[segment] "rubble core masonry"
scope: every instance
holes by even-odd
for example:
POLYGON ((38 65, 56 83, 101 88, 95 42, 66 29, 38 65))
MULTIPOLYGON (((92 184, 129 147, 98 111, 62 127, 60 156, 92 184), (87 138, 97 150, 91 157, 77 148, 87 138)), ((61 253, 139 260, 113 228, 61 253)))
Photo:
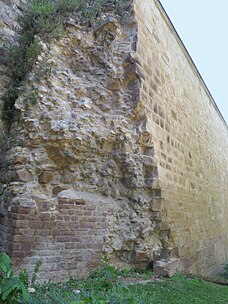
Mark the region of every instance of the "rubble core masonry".
MULTIPOLYGON (((0 240, 1 250, 10 253, 15 269, 26 267, 31 270, 39 258, 43 262, 39 275, 41 280, 62 280, 70 276, 81 277, 99 265, 104 256, 109 258, 110 263, 120 267, 136 267, 145 268, 151 265, 160 274, 171 275, 176 271, 205 275, 214 275, 228 260, 228 128, 211 95, 159 1, 155 0, 134 0, 122 19, 111 11, 105 12, 107 18, 101 18, 93 28, 89 29, 78 26, 72 17, 66 20, 66 31, 60 39, 47 43, 38 37, 42 50, 32 71, 28 76, 15 104, 17 114, 7 135, 7 145, 1 152, 2 171, 0 178, 0 240), (34 86, 37 93, 35 104, 28 100, 34 86)), ((0 1, 0 13, 6 19, 0 26, 5 41, 14 42, 17 28, 16 16, 22 12, 9 2, 0 1)), ((6 90, 10 80, 10 74, 6 67, 7 50, 0 55, 0 94, 6 90)), ((15 3, 20 7, 22 1, 15 3)))

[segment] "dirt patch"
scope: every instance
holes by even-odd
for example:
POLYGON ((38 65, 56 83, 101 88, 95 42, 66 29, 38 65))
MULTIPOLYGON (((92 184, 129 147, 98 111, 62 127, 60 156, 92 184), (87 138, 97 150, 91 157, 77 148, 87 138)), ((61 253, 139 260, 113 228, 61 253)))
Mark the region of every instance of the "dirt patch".
POLYGON ((158 281, 162 281, 162 277, 161 277, 157 275, 152 275, 152 276, 146 279, 139 278, 135 277, 121 277, 120 276, 119 281, 121 281, 128 285, 133 284, 147 284, 151 282, 158 281))

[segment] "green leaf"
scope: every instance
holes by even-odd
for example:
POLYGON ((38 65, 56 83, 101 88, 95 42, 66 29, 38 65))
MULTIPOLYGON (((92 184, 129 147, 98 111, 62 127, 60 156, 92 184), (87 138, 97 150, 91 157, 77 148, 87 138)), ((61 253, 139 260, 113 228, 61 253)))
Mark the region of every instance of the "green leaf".
POLYGON ((19 279, 16 277, 12 278, 10 278, 6 283, 2 285, 2 299, 3 301, 6 300, 9 295, 14 289, 18 288, 19 284, 19 279))
POLYGON ((10 257, 5 253, 4 252, 0 258, 0 270, 1 268, 3 272, 7 273, 11 268, 10 261, 10 257))
POLYGON ((6 276, 7 274, 7 278, 11 278, 13 275, 13 273, 11 267, 10 267, 9 271, 8 269, 6 276))
POLYGON ((22 283, 18 277, 14 277, 9 279, 8 279, 6 283, 2 285, 1 289, 2 295, 2 300, 6 300, 10 293, 16 289, 20 292, 22 293, 22 297, 25 302, 29 302, 28 301, 30 297, 26 287, 23 282, 22 283))
POLYGON ((26 287, 23 282, 21 282, 20 287, 20 288, 22 292, 22 296, 23 300, 27 302, 29 300, 30 296, 28 292, 26 287))
POLYGON ((3 253, 0 259, 4 264, 9 265, 10 263, 10 257, 5 253, 3 253))
POLYGON ((6 279, 6 283, 2 285, 2 291, 3 293, 9 290, 10 290, 10 292, 14 289, 20 286, 20 282, 18 277, 14 277, 12 278, 11 278, 7 280, 6 279))
POLYGON ((7 299, 8 295, 11 293, 12 289, 8 289, 8 290, 2 293, 2 299, 3 301, 7 299))

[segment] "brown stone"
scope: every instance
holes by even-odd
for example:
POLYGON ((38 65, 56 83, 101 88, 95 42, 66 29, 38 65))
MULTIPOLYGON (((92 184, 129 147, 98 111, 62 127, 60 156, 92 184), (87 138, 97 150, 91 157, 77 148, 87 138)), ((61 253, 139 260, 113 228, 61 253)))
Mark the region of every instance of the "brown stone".
POLYGON ((151 210, 154 211, 160 211, 164 210, 164 200, 160 198, 154 198, 151 203, 150 206, 151 210))
POLYGON ((58 201, 60 205, 85 205, 85 199, 75 198, 76 199, 71 198, 73 199, 69 198, 60 198, 58 201))
POLYGON ((26 164, 27 162, 27 158, 24 156, 16 156, 14 159, 14 164, 16 165, 21 164, 19 165, 23 164, 26 164))
MULTIPOLYGON (((194 65, 158 1, 152 0, 136 0, 124 15, 123 23, 119 16, 111 21, 114 10, 100 16, 93 28, 66 26, 66 32, 58 39, 50 41, 49 45, 39 40, 43 50, 38 59, 40 72, 37 79, 36 68, 25 80, 25 90, 21 90, 15 105, 20 117, 10 127, 5 166, 0 174, 2 184, 0 191, 5 204, 0 204, 0 238, 4 250, 8 251, 10 239, 18 245, 12 248, 12 256, 16 256, 22 268, 33 268, 36 258, 41 256, 44 262, 39 276, 43 280, 59 280, 67 278, 69 274, 76 277, 87 275, 87 266, 99 264, 102 250, 110 258, 110 262, 122 266, 131 263, 140 267, 153 262, 156 271, 169 276, 176 272, 179 255, 181 271, 203 274, 215 272, 218 265, 226 262, 228 219, 227 205, 228 195, 227 154, 228 140, 227 127, 194 65), (38 101, 35 105, 24 101, 36 87, 38 101), (27 139, 24 147, 17 145, 17 138, 27 139), (26 204, 30 209, 17 209, 26 204), (13 178, 16 171, 19 178, 13 178), (40 176, 35 176, 35 172, 40 172, 40 176)), ((20 1, 0 1, 0 16, 13 24, 16 19, 15 9, 20 1)), ((0 44, 12 41, 17 27, 7 26, 0 22, 0 44)), ((10 82, 10 74, 0 61, 0 96, 7 89, 10 82)), ((0 130, 3 125, 0 117, 0 130)))
POLYGON ((33 177, 31 173, 26 170, 28 169, 20 169, 22 170, 18 170, 16 171, 18 180, 25 182, 28 182, 33 180, 33 177))
POLYGON ((39 183, 43 184, 47 184, 50 183, 53 178, 53 173, 49 171, 44 171, 46 172, 42 172, 39 176, 39 183))
POLYGON ((153 264, 153 270, 157 275, 164 276, 172 277, 178 270, 179 260, 174 258, 175 259, 165 260, 155 261, 153 264))
POLYGON ((135 262, 146 262, 147 260, 148 264, 151 260, 151 252, 147 250, 142 251, 138 250, 136 250, 135 255, 135 262))
POLYGON ((67 187, 63 186, 57 186, 53 188, 52 192, 53 196, 56 196, 61 192, 68 189, 67 187))
POLYGON ((119 90, 121 86, 120 81, 119 79, 113 79, 109 81, 107 85, 107 89, 111 90, 112 91, 117 91, 119 90))

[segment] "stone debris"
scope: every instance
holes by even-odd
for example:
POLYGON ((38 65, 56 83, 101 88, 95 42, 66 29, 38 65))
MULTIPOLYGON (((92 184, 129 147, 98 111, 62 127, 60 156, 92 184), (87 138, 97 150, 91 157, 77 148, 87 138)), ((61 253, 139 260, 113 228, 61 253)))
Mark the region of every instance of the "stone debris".
POLYGON ((166 276, 171 277, 178 271, 179 261, 178 259, 172 258, 174 259, 165 260, 155 261, 153 264, 153 271, 158 275, 162 276, 166 276))

